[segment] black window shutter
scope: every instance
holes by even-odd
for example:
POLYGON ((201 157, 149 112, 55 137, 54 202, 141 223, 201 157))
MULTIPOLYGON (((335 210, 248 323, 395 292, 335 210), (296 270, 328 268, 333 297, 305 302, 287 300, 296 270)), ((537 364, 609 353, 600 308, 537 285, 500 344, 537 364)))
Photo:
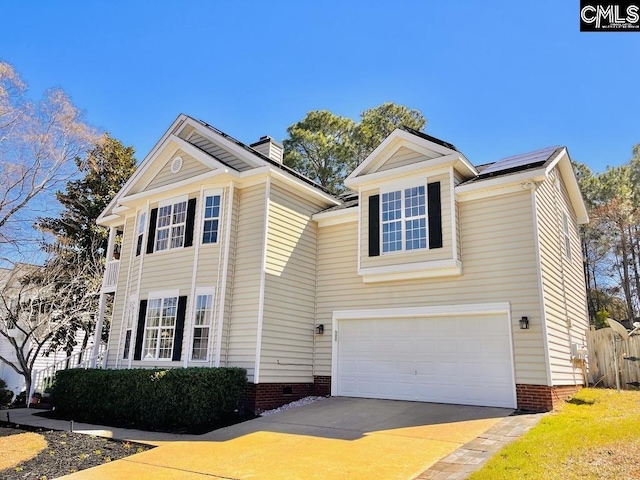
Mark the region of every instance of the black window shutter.
POLYGON ((428 190, 428 208, 429 248, 442 248, 443 244, 442 229, 441 196, 441 186, 440 182, 435 182, 427 184, 428 190))
POLYGON ((140 300, 140 306, 138 320, 137 331, 135 343, 134 360, 141 360, 141 357, 143 341, 145 325, 147 306, 147 300, 140 300))
POLYGON ((150 213, 149 226, 149 230, 148 234, 147 241, 146 253, 148 254, 153 253, 154 249, 155 237, 157 221, 158 213, 158 208, 153 208, 150 213))
POLYGON ((184 246, 189 247, 193 245, 194 231, 195 218, 196 204, 196 199, 194 198, 188 201, 187 212, 186 216, 185 237, 184 246))
POLYGON ((174 340, 172 360, 177 361, 181 359, 182 346, 183 340, 184 328, 186 312, 187 296, 180 296, 178 300, 178 304, 176 322, 175 335, 174 340))
POLYGON ((379 209, 380 195, 373 195, 369 197, 369 211, 368 228, 369 250, 369 256, 371 257, 380 255, 380 226, 379 209))

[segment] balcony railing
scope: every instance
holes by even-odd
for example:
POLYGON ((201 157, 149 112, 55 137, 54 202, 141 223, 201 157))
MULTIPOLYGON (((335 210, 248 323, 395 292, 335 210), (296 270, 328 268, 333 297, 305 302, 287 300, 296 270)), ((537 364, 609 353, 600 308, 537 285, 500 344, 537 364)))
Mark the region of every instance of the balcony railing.
POLYGON ((120 260, 111 260, 106 263, 106 266, 103 283, 103 289, 115 289, 117 282, 120 264, 120 260))

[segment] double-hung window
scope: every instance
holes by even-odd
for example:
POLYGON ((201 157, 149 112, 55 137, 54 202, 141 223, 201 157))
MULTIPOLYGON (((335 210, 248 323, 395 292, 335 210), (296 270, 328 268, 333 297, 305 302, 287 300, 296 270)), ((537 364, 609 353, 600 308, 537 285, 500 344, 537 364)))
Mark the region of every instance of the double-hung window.
POLYGON ((144 234, 146 227, 146 212, 142 212, 139 216, 138 222, 138 226, 136 244, 136 256, 139 256, 141 254, 143 245, 144 234))
POLYGON ((184 247, 187 211, 187 198, 159 204, 156 231, 155 251, 160 251, 170 249, 184 247))
POLYGON ((193 336, 191 359, 195 361, 206 361, 208 358, 209 344, 213 306, 213 295, 209 293, 196 294, 196 303, 195 308, 193 336))
POLYGON ((219 191, 209 191, 204 193, 205 195, 203 218, 203 227, 202 244, 210 244, 217 243, 218 239, 220 217, 221 201, 221 195, 219 191))
POLYGON ((138 303, 137 296, 132 296, 129 300, 127 306, 126 323, 126 327, 124 347, 122 359, 129 359, 131 348, 132 331, 135 322, 135 318, 137 311, 137 307, 138 303))
POLYGON ((388 253, 402 251, 408 251, 427 248, 427 220, 425 184, 382 193, 381 201, 382 253, 388 253))
POLYGON ((147 308, 146 317, 144 338, 143 359, 147 360, 154 359, 171 359, 172 357, 177 315, 178 296, 170 296, 166 297, 149 299, 147 308))

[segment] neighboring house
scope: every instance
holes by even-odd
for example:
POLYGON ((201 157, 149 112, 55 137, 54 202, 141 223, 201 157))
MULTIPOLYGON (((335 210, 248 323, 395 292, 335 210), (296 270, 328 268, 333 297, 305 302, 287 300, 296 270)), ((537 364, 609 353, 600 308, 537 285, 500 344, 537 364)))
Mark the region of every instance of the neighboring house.
MULTIPOLYGON (((14 310, 19 297, 23 300, 31 298, 37 298, 39 288, 23 283, 22 278, 40 268, 36 265, 21 263, 17 263, 11 268, 0 268, 0 328, 11 336, 20 340, 24 339, 24 334, 17 329, 7 320, 7 309, 14 310)), ((84 360, 81 355, 85 332, 78 331, 75 338, 76 344, 71 354, 71 361, 67 362, 68 355, 64 350, 60 349, 49 352, 50 342, 45 342, 34 363, 33 372, 35 391, 42 393, 42 383, 45 379, 43 373, 47 373, 46 377, 52 377, 56 370, 75 367, 84 360)), ((0 376, 7 384, 7 388, 16 395, 25 390, 25 381, 23 376, 19 374, 10 366, 0 360, 0 376)), ((15 350, 6 337, 0 334, 0 356, 17 366, 18 364, 15 350)), ((93 337, 89 337, 87 348, 90 352, 93 345, 93 337)), ((29 348, 29 343, 27 343, 27 351, 29 348)))
POLYGON ((107 368, 243 366, 250 382, 245 399, 257 412, 311 393, 547 410, 583 385, 583 362, 575 355, 588 325, 578 225, 589 221, 566 148, 554 147, 475 167, 453 145, 409 129, 396 129, 345 181, 355 194, 338 198, 282 164, 282 146, 267 136, 249 147, 205 123, 180 114, 97 221, 111 228, 110 253, 116 248, 114 239, 122 233, 121 251, 108 263, 102 297, 115 294, 107 361, 107 368))

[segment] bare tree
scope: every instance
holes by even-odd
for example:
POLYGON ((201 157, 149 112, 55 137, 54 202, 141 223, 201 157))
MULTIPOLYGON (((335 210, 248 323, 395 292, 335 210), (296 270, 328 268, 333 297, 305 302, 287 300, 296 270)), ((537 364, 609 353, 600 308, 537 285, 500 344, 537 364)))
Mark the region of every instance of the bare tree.
POLYGON ((13 358, 0 355, 0 360, 24 378, 28 393, 32 384, 35 363, 39 355, 46 354, 57 337, 65 337, 82 328, 88 334, 92 331, 94 320, 89 312, 93 311, 93 305, 99 294, 102 268, 102 258, 97 254, 88 260, 78 255, 76 264, 69 261, 68 255, 63 262, 59 257, 54 256, 43 266, 24 264, 15 264, 0 292, 0 334, 12 347, 13 358))
POLYGON ((71 102, 68 96, 60 89, 49 89, 40 101, 33 102, 28 99, 26 84, 10 64, 0 61, 0 179, 0 262, 15 261, 16 256, 40 240, 31 227, 34 217, 48 209, 46 199, 52 199, 56 189, 77 173, 76 158, 82 158, 85 151, 98 140, 97 134, 83 122, 81 113, 71 102))

